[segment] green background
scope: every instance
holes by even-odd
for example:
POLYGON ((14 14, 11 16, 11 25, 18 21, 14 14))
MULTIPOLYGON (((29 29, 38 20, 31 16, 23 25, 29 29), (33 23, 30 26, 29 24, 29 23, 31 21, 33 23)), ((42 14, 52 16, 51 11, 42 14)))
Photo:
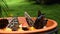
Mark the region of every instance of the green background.
MULTIPOLYGON (((31 15, 29 16, 36 17, 37 15, 37 11, 40 10, 41 10, 41 12, 45 14, 46 18, 55 20, 56 21, 57 21, 59 29, 60 27, 60 4, 56 3, 57 4, 45 5, 41 4, 37 5, 39 4, 33 4, 36 2, 33 1, 29 2, 25 0, 6 0, 7 3, 9 8, 8 13, 8 15, 12 14, 14 16, 24 16, 24 12, 26 11, 31 15)), ((3 14, 4 16, 4 11, 3 14)))

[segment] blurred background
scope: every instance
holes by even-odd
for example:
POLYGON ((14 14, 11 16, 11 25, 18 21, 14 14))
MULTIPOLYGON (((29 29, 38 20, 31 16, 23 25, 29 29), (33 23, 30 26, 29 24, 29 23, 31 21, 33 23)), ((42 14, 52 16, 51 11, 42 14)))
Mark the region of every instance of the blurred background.
POLYGON ((0 17, 4 17, 15 16, 24 16, 24 13, 25 11, 29 13, 31 17, 36 17, 37 15, 37 11, 39 10, 43 13, 45 14, 46 18, 55 20, 56 22, 57 20, 58 26, 59 28, 60 26, 60 0, 0 0, 0 17))

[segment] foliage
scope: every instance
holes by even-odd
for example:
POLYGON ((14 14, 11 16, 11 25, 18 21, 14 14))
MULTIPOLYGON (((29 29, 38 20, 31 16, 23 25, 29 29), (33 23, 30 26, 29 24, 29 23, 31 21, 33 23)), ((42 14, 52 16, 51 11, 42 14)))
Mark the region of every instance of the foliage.
POLYGON ((7 13, 8 9, 8 6, 6 2, 6 0, 0 0, 0 17, 3 17, 9 13, 7 13), (5 12, 4 16, 3 13, 3 12, 5 12))

